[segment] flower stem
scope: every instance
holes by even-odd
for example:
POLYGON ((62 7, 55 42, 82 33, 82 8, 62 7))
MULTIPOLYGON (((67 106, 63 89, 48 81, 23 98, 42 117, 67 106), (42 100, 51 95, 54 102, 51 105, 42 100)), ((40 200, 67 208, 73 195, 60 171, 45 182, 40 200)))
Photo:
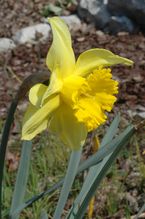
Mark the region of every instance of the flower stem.
POLYGON ((68 167, 64 181, 60 196, 53 218, 56 219, 60 219, 61 215, 65 205, 70 191, 76 175, 77 173, 78 167, 80 160, 82 149, 78 150, 80 151, 72 151, 68 167))

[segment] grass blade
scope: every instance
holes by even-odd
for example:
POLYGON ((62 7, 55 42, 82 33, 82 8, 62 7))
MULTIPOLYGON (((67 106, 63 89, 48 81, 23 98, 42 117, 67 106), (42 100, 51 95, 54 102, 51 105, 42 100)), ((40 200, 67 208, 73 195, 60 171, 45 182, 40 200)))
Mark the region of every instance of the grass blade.
POLYGON ((43 209, 40 216, 40 219, 48 219, 48 216, 45 210, 43 209))
POLYGON ((74 180, 77 173, 78 166, 79 164, 82 151, 82 149, 78 150, 80 151, 72 151, 68 167, 67 172, 65 176, 64 182, 63 185, 59 199, 54 215, 53 219, 60 219, 61 217, 62 212, 64 208, 66 202, 70 191, 74 180))
POLYGON ((23 144, 22 149, 20 162, 18 172, 17 174, 15 186, 13 196, 12 202, 10 210, 10 214, 9 218, 12 219, 17 219, 19 218, 19 214, 14 214, 15 209, 24 202, 24 197, 26 189, 27 182, 29 170, 30 158, 31 160, 32 142, 30 141, 24 141, 23 144))
POLYGON ((143 204, 143 205, 136 216, 135 215, 134 219, 138 219, 140 216, 145 210, 145 204, 143 204))
POLYGON ((85 182, 85 188, 86 190, 83 196, 80 197, 83 199, 77 198, 75 201, 72 209, 68 216, 69 219, 81 219, 83 216, 86 210, 89 203, 95 192, 101 181, 104 177, 109 168, 116 158, 122 147, 127 144, 127 143, 130 139, 132 136, 134 132, 134 128, 135 127, 131 126, 127 128, 126 128, 124 132, 118 137, 119 139, 117 147, 114 150, 111 154, 104 158, 102 162, 98 164, 90 170, 90 173, 87 178, 86 177, 87 182, 85 182), (94 171, 96 171, 95 173, 94 175, 94 171))

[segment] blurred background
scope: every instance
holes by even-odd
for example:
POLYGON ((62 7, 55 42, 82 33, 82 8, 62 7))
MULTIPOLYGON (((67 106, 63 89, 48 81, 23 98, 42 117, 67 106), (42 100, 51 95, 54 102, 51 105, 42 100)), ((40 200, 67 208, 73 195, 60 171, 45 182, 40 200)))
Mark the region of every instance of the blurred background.
MULTIPOLYGON (((61 16, 68 25, 72 35, 73 48, 77 57, 82 52, 91 48, 106 48, 117 54, 128 58, 134 61, 134 67, 118 66, 112 68, 113 76, 119 83, 119 89, 118 100, 113 110, 109 115, 109 119, 106 124, 100 127, 97 131, 97 136, 100 140, 115 114, 120 112, 121 116, 121 124, 118 131, 120 131, 130 123, 136 125, 145 119, 145 39, 144 35, 145 31, 145 0, 82 0, 78 1, 74 0, 21 0, 17 1, 13 0, 0 0, 0 79, 0 132, 1 132, 7 113, 10 104, 23 79, 32 74, 39 72, 48 72, 47 68, 45 64, 45 59, 52 40, 51 30, 47 22, 47 17, 56 16, 61 16)), ((96 219, 102 219, 133 218, 143 204, 145 199, 145 129, 143 125, 136 133, 128 146, 124 149, 111 169, 96 194, 93 206, 93 214, 91 218, 96 219)), ((46 131, 35 139, 28 188, 26 196, 26 200, 32 196, 48 188, 60 179, 64 174, 70 151, 65 148, 59 141, 55 141, 54 137, 46 131)), ((15 121, 12 128, 6 160, 5 181, 5 189, 4 193, 5 197, 4 209, 9 207, 14 185, 15 177, 19 162, 21 145, 20 139, 21 127, 21 120, 27 105, 27 98, 19 104, 15 117, 15 121)), ((31 218, 38 219, 41 207, 46 208, 50 218, 52 218, 59 192, 55 192, 51 197, 46 197, 21 213, 21 218, 31 218)), ((74 184, 72 193, 66 207, 66 213, 69 208, 73 200, 81 186, 82 180, 87 172, 78 177, 74 184)), ((85 159, 93 153, 93 151, 90 137, 88 137, 82 159, 85 159)), ((85 218, 89 218, 87 212, 85 218)))

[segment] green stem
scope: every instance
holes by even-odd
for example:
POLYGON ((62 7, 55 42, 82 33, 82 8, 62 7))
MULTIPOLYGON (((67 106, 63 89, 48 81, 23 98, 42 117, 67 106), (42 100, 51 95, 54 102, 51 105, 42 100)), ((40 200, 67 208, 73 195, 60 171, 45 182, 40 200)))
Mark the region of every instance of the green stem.
POLYGON ((70 191, 76 175, 77 173, 77 171, 80 160, 82 150, 81 149, 78 151, 72 151, 68 167, 64 181, 63 185, 59 199, 56 209, 55 213, 54 214, 54 219, 60 219, 61 217, 61 215, 65 205, 70 191))

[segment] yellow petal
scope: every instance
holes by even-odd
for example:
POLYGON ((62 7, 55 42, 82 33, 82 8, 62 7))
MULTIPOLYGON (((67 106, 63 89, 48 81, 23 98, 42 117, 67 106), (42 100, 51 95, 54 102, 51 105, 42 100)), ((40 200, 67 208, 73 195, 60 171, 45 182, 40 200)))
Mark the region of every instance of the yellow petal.
POLYGON ((52 29, 53 37, 53 41, 50 49, 47 56, 46 63, 51 72, 55 71, 58 75, 58 77, 63 78, 71 74, 73 71, 75 63, 75 59, 74 54, 72 48, 71 41, 71 37, 67 26, 64 22, 63 20, 58 17, 54 17, 49 19, 50 24, 52 29))
POLYGON ((89 132, 90 131, 96 129, 98 126, 105 122, 106 118, 107 118, 104 112, 101 108, 101 105, 95 100, 95 96, 94 98, 84 97, 85 98, 80 98, 80 100, 76 104, 74 108, 75 110, 75 115, 78 120, 78 121, 83 122, 86 126, 89 132))
POLYGON ((25 125, 30 118, 36 113, 37 113, 38 109, 34 106, 31 103, 28 107, 23 119, 22 137, 23 140, 30 140, 32 139, 38 134, 47 128, 48 120, 47 118, 45 119, 39 124, 37 126, 32 132, 28 133, 28 131, 26 134, 25 125))
POLYGON ((82 144, 85 140, 87 135, 87 131, 83 123, 78 122, 75 116, 73 111, 70 107, 65 104, 63 104, 53 113, 51 122, 50 123, 50 130, 52 130, 52 132, 56 133, 56 134, 66 145, 67 146, 74 150, 76 150, 80 148, 82 144))
POLYGON ((51 98, 45 105, 38 109, 37 109, 34 107, 28 108, 28 109, 24 118, 23 124, 22 127, 22 139, 25 140, 30 140, 33 138, 44 129, 45 125, 46 125, 45 120, 47 120, 50 115, 59 105, 59 97, 58 95, 56 96, 51 98))
POLYGON ((98 93, 102 93, 113 94, 117 94, 118 92, 118 82, 112 79, 111 69, 109 68, 99 68, 95 70, 94 69, 93 73, 88 75, 88 77, 86 77, 86 79, 89 85, 91 92, 91 93, 95 94, 98 93))
POLYGON ((29 94, 29 99, 31 103, 35 106, 40 107, 43 96, 47 88, 47 86, 43 84, 39 83, 35 85, 30 89, 29 94))
POLYGON ((93 70, 100 66, 109 66, 119 64, 132 65, 133 63, 132 61, 126 58, 124 58, 120 56, 116 55, 109 51, 104 49, 92 49, 83 53, 79 56, 77 61, 76 64, 75 72, 76 74, 84 76, 91 72, 93 70))
POLYGON ((118 92, 118 82, 112 79, 111 69, 109 68, 99 68, 96 70, 94 70, 92 74, 89 74, 89 75, 86 79, 89 85, 90 89, 90 94, 95 97, 95 101, 100 105, 101 109, 109 111, 111 111, 112 108, 115 101, 116 101, 116 97, 112 95, 119 93, 118 92))
POLYGON ((98 93, 95 95, 95 99, 98 104, 99 104, 102 109, 108 111, 108 112, 112 110, 114 104, 117 99, 115 96, 105 93, 100 93, 102 92, 98 93))
POLYGON ((60 80, 57 76, 55 72, 54 72, 51 74, 49 86, 47 88, 42 98, 42 102, 41 103, 43 104, 47 102, 47 98, 48 98, 52 95, 57 94, 59 93, 62 87, 62 80, 60 80))
POLYGON ((76 94, 76 98, 74 99, 74 103, 75 115, 78 119, 80 122, 84 122, 84 123, 88 129, 88 131, 90 131, 96 128, 100 125, 105 122, 106 119, 105 110, 110 112, 116 99, 116 97, 112 94, 116 94, 118 91, 118 82, 113 80, 111 77, 112 77, 111 73, 111 69, 107 68, 100 68, 96 70, 95 70, 85 78, 88 86, 85 85, 87 84, 83 84, 76 94))
POLYGON ((85 85, 86 83, 86 79, 77 75, 73 75, 69 77, 68 77, 64 80, 63 85, 61 92, 61 96, 63 100, 63 101, 69 105, 71 105, 77 91, 79 89, 83 86, 81 85, 85 85))

